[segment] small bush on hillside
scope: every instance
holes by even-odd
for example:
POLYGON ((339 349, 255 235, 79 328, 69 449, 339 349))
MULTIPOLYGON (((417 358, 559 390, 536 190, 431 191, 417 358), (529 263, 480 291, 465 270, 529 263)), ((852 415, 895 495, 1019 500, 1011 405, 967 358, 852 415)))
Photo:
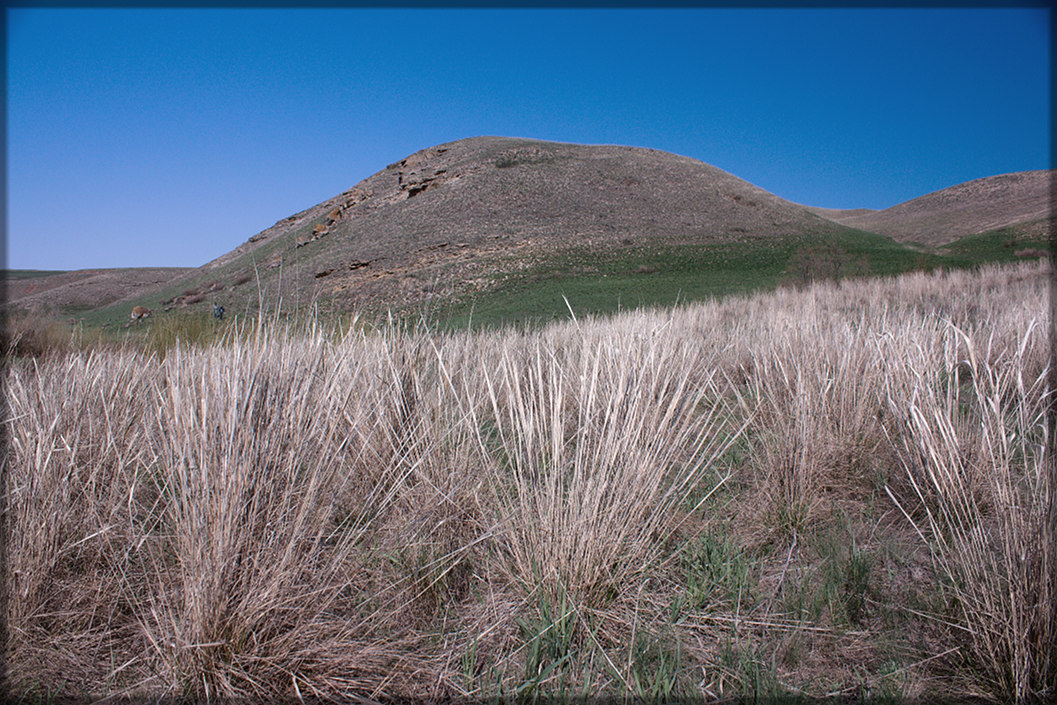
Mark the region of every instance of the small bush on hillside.
POLYGON ((864 257, 854 257, 841 248, 826 248, 818 246, 805 246, 797 249, 791 257, 785 273, 785 281, 795 286, 807 285, 813 282, 829 280, 834 281, 849 277, 862 276, 869 272, 868 264, 864 257))

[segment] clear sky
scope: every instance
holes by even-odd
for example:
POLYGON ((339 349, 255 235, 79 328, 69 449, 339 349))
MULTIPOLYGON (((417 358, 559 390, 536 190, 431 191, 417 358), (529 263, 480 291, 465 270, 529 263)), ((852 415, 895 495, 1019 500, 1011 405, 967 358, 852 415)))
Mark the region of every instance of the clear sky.
POLYGON ((60 269, 135 266, 198 266, 232 249, 282 218, 319 203, 417 150, 469 136, 502 135, 581 143, 639 145, 700 159, 796 203, 835 208, 883 208, 966 180, 1015 171, 1049 168, 1049 13, 1048 9, 630 9, 573 10, 341 9, 7 9, 8 264, 11 268, 60 269))

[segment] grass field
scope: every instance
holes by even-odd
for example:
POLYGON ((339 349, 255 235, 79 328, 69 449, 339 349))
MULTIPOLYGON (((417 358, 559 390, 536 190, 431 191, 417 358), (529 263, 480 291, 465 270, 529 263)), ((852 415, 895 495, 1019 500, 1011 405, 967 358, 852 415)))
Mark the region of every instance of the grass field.
POLYGON ((891 275, 944 268, 967 269, 989 263, 1018 261, 1016 252, 1049 251, 1046 241, 1022 240, 1012 244, 1008 235, 1000 231, 964 238, 937 252, 916 248, 876 234, 857 231, 853 234, 788 237, 779 240, 746 237, 700 245, 631 245, 616 251, 584 252, 583 248, 560 251, 526 269, 500 265, 497 270, 515 272, 495 288, 470 300, 449 303, 441 302, 437 309, 442 324, 455 330, 472 324, 483 328, 545 323, 567 318, 569 302, 577 312, 603 314, 651 306, 661 306, 770 291, 782 285, 801 286, 822 280, 891 275))
MULTIPOLYGON (((59 347, 50 354, 9 356, 4 390, 7 413, 7 663, 15 696, 48 701, 59 697, 512 700, 598 696, 652 701, 829 697, 895 702, 976 697, 995 702, 1039 702, 1057 693, 1057 493, 1050 454, 1049 265, 1037 261, 972 270, 824 281, 676 307, 650 307, 606 317, 587 315, 570 295, 575 317, 531 328, 452 332, 411 325, 233 322, 110 343, 59 347)), ((852 251, 834 266, 858 266, 852 251)))

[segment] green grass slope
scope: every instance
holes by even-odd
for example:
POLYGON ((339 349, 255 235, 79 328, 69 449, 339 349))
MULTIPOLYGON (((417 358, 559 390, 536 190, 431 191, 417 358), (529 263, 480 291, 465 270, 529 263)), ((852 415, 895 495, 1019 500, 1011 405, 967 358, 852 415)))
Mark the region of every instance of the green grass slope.
MULTIPOLYGON (((569 306, 577 314, 608 314, 623 309, 676 304, 770 290, 782 285, 797 286, 820 280, 834 280, 849 277, 887 276, 911 271, 944 268, 967 268, 987 262, 1010 261, 1018 258, 1002 243, 990 243, 996 236, 963 238, 941 252, 924 251, 871 232, 851 231, 773 239, 733 239, 708 245, 673 245, 625 248, 602 253, 568 250, 511 277, 505 283, 484 295, 436 307, 434 313, 450 328, 542 323, 569 316, 569 306)), ((1031 240, 1031 247, 1046 248, 1046 242, 1031 240)))

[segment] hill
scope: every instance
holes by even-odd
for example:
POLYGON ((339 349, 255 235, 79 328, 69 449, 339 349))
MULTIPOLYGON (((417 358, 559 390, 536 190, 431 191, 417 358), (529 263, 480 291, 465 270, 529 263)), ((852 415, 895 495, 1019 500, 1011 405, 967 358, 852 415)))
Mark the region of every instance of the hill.
POLYGON ((1053 204, 1053 170, 1039 170, 994 176, 974 180, 943 189, 879 211, 860 209, 846 211, 812 208, 816 214, 847 226, 886 235, 902 242, 913 242, 931 246, 946 245, 962 237, 998 230, 1014 231, 1020 236, 1030 238, 1044 238, 1052 222, 1053 204))
POLYGON ((332 302, 339 308, 417 302, 428 296, 457 297, 489 290, 509 272, 532 268, 573 249, 591 252, 596 257, 634 247, 683 244, 702 245, 745 238, 766 238, 845 229, 701 161, 647 149, 612 146, 590 146, 482 136, 425 149, 391 165, 338 196, 276 224, 202 269, 218 279, 238 279, 253 270, 268 272, 284 267, 284 294, 332 302))
MULTIPOLYGON (((851 233, 849 229, 697 160, 649 149, 618 146, 591 146, 497 137, 477 137, 431 147, 396 162, 335 197, 285 219, 156 293, 145 305, 179 308, 217 298, 232 311, 282 301, 287 309, 315 303, 323 310, 414 308, 429 302, 473 302, 534 282, 630 275, 664 274, 664 267, 686 268, 686 253, 767 250, 792 238, 851 233)), ((679 295, 680 285, 671 286, 655 276, 653 286, 679 295)))
POLYGON ((20 307, 47 299, 64 310, 84 311, 88 323, 125 324, 132 304, 146 305, 158 312, 206 312, 214 300, 235 314, 280 306, 287 311, 313 305, 322 311, 421 311, 426 308, 458 323, 470 318, 508 322, 564 315, 568 298, 580 312, 601 312, 645 304, 663 304, 772 287, 778 283, 852 274, 888 274, 943 265, 962 266, 987 258, 1014 258, 1014 248, 985 239, 961 250, 942 251, 903 244, 897 240, 941 240, 925 229, 950 221, 950 232, 972 232, 996 224, 1034 222, 1050 211, 1041 191, 1049 171, 1007 175, 956 187, 883 211, 834 211, 797 205, 699 160, 644 148, 582 145, 498 137, 476 137, 431 147, 412 154, 320 204, 282 220, 209 263, 192 270, 145 270, 140 274, 69 273, 55 275, 51 292, 11 301, 20 307))
POLYGON ((175 279, 195 271, 190 268, 131 268, 109 269, 104 268, 57 272, 22 272, 15 270, 4 273, 5 298, 7 302, 23 309, 72 315, 148 295, 175 279))

